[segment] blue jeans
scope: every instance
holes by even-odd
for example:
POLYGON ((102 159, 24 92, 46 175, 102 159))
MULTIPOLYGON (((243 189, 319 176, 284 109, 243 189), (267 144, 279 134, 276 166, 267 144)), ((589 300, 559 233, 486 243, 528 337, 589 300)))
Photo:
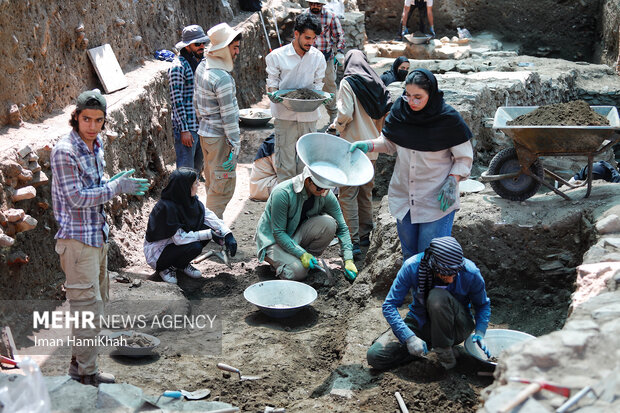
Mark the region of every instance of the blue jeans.
POLYGON ((192 147, 188 147, 182 144, 181 139, 181 131, 174 129, 174 146, 176 154, 176 164, 177 168, 184 167, 188 167, 196 169, 200 175, 203 167, 203 154, 201 148, 199 136, 197 131, 189 131, 192 135, 193 141, 192 147))
POLYGON ((401 244, 404 260, 423 251, 428 248, 432 239, 437 237, 450 236, 456 210, 451 213, 435 221, 426 223, 419 223, 411 224, 410 211, 402 220, 397 220, 397 231, 401 244))

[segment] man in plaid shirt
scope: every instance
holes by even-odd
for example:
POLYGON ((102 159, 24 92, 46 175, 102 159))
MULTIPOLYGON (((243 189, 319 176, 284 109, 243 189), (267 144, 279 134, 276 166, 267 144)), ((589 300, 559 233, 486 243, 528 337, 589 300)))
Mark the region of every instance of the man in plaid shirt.
MULTIPOLYGON (((309 8, 304 13, 311 13, 319 18, 323 29, 322 33, 316 37, 314 45, 325 57, 327 65, 325 72, 323 91, 331 93, 335 96, 337 92, 335 63, 342 67, 344 60, 345 36, 340 21, 332 12, 325 10, 323 6, 327 4, 327 0, 318 0, 309 2, 309 8), (334 57, 334 47, 337 51, 334 57)), ((335 98, 325 106, 330 117, 329 125, 332 125, 337 115, 336 99, 335 98)))
POLYGON ((75 111, 71 115, 70 124, 74 129, 58 141, 51 152, 52 186, 52 197, 54 214, 59 226, 55 251, 59 254, 61 266, 66 276, 65 289, 72 313, 92 313, 95 328, 73 328, 73 338, 78 342, 91 344, 73 345, 69 373, 72 378, 84 384, 95 385, 114 382, 114 375, 98 372, 96 338, 99 332, 98 323, 99 317, 103 312, 103 304, 109 298, 109 281, 107 272, 108 228, 103 205, 117 195, 124 193, 142 196, 149 186, 147 179, 137 179, 128 177, 134 170, 122 172, 107 180, 102 177, 105 167, 102 138, 99 134, 105 125, 106 101, 96 88, 78 95, 75 111))
POLYGON ((196 71, 194 102, 200 123, 198 133, 200 138, 204 161, 205 186, 207 193, 206 206, 221 219, 225 209, 234 192, 236 181, 236 174, 235 170, 240 147, 239 110, 236 97, 236 88, 234 80, 230 73, 233 69, 233 62, 239 53, 241 32, 233 29, 226 23, 221 23, 210 29, 208 33, 211 43, 206 51, 207 56, 199 65, 196 71))
POLYGON ((188 167, 201 171, 203 164, 203 158, 198 135, 198 124, 193 103, 194 87, 194 74, 198 65, 203 57, 205 44, 209 40, 201 27, 197 25, 190 25, 183 29, 181 41, 174 46, 180 51, 180 55, 175 57, 168 71, 169 87, 171 101, 172 119, 177 168, 188 167))

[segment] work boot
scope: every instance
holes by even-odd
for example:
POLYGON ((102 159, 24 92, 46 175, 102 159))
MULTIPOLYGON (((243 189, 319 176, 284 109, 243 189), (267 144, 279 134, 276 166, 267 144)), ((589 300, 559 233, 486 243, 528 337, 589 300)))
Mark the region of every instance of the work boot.
POLYGON ((369 246, 370 244, 370 237, 368 234, 367 236, 361 237, 360 240, 359 245, 365 247, 369 246))
POLYGON ((72 357, 70 364, 69 371, 69 375, 72 379, 77 381, 83 384, 96 386, 97 388, 100 383, 115 383, 115 376, 111 374, 98 371, 97 373, 90 375, 80 375, 78 371, 78 364, 75 357, 72 357))
POLYGON ((450 370, 456 366, 456 361, 454 353, 452 347, 439 348, 435 348, 434 350, 438 357, 440 363, 446 370, 450 370))
POLYGON ((192 265, 188 264, 183 271, 189 277, 198 279, 203 277, 202 276, 201 271, 196 268, 192 265))
POLYGON ((352 253, 355 258, 359 258, 362 254, 362 252, 358 243, 353 243, 352 253))
POLYGON ((161 271, 158 273, 162 280, 168 283, 175 284, 177 284, 177 279, 175 274, 175 270, 173 268, 169 268, 161 271))

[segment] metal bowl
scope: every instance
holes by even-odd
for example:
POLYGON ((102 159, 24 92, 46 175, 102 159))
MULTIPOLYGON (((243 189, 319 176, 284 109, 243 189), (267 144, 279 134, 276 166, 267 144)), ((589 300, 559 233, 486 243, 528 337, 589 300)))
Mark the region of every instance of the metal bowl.
MULTIPOLYGON (((501 352, 519 343, 537 338, 527 333, 514 330, 504 329, 493 329, 488 330, 484 338, 488 349, 493 357, 499 357, 501 352)), ((477 344, 472 341, 473 333, 465 340, 464 345, 466 352, 477 359, 487 364, 495 366, 498 362, 489 361, 484 353, 477 344)))
POLYGON ((416 44, 424 44, 429 42, 431 38, 432 37, 428 35, 422 36, 414 36, 410 34, 409 35, 405 35, 405 39, 411 43, 416 44))
MULTIPOLYGON (((296 99, 288 98, 282 95, 282 104, 288 109, 295 112, 311 112, 321 106, 322 102, 326 99, 330 97, 329 93, 317 90, 312 90, 315 92, 323 96, 322 98, 318 99, 296 99)), ((280 94, 288 93, 295 89, 280 90, 280 94)))
POLYGON ((317 293, 314 288, 301 282, 285 280, 273 280, 256 283, 248 287, 244 292, 244 298, 249 302, 255 305, 265 314, 270 317, 279 318, 284 318, 292 316, 305 307, 311 304, 317 297, 317 293))
POLYGON ((269 109, 251 108, 246 109, 241 109, 239 112, 239 116, 240 120, 244 125, 251 126, 263 126, 267 124, 272 118, 271 112, 269 109), (265 117, 251 117, 250 115, 252 112, 256 113, 260 113, 266 115, 265 117))
POLYGON ((129 346, 117 345, 116 348, 115 355, 121 355, 129 357, 141 357, 148 356, 152 355, 155 347, 159 346, 160 342, 158 338, 148 334, 132 331, 125 331, 121 332, 115 332, 106 335, 111 338, 122 338, 127 339, 133 335, 141 336, 149 340, 153 345, 142 347, 133 347, 129 346))
POLYGON ((312 172, 321 178, 330 181, 336 186, 359 186, 367 183, 373 178, 374 169, 370 160, 361 150, 357 149, 353 152, 349 152, 350 143, 344 139, 325 133, 309 133, 301 137, 297 143, 297 152, 300 159, 312 172))

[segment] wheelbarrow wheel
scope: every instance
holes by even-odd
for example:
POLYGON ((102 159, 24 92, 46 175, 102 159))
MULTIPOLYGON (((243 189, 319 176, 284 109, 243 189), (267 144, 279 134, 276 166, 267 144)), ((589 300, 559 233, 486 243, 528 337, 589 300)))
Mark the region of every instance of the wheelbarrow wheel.
MULTIPOLYGON (((542 184, 528 175, 522 173, 518 177, 491 181, 490 183, 491 187, 497 194, 503 198, 515 201, 523 201, 534 195, 540 188, 542 184)), ((497 153, 491 161, 488 170, 488 175, 496 175, 513 173, 521 169, 515 148, 506 148, 497 153)), ((538 158, 530 167, 531 172, 542 179, 544 175, 543 164, 538 158)))

